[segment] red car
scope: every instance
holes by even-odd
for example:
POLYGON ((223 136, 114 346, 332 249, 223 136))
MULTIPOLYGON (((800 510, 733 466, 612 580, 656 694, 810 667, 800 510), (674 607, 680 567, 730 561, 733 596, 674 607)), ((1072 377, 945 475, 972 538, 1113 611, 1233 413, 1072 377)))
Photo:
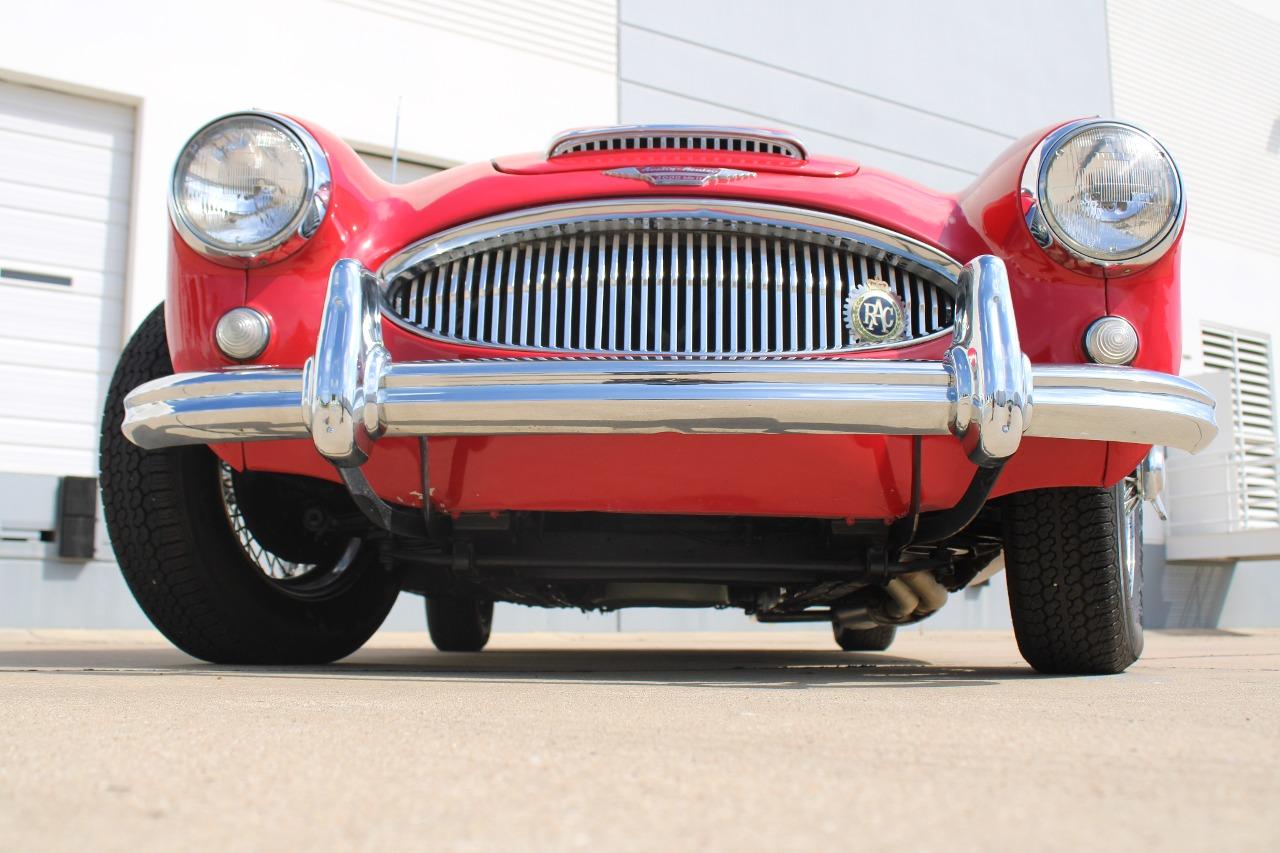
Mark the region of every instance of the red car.
POLYGON ((1180 377, 1178 242, 1186 213, 1180 176, 1168 152, 1146 132, 1118 121, 1080 120, 1028 134, 960 194, 944 194, 850 161, 816 155, 785 132, 736 127, 630 126, 567 131, 545 151, 475 163, 400 186, 381 181, 339 137, 285 115, 249 111, 220 118, 196 132, 178 157, 171 186, 172 243, 167 300, 136 331, 115 372, 104 416, 100 475, 110 536, 126 580, 151 621, 182 650, 209 661, 326 662, 354 652, 378 627, 401 590, 425 594, 430 635, 440 650, 479 650, 488 640, 494 601, 603 610, 634 606, 737 607, 765 622, 828 621, 844 650, 886 649, 898 626, 927 618, 1004 554, 1015 633, 1023 656, 1042 673, 1118 673, 1141 654, 1141 502, 1160 495, 1163 445, 1197 451, 1215 435, 1212 398, 1180 377))

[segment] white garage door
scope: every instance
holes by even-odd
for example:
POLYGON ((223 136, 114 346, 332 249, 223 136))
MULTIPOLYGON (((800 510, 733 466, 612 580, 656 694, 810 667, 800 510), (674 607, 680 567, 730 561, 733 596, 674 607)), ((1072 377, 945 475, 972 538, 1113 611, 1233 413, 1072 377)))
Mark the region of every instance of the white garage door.
POLYGON ((97 425, 111 371, 121 346, 135 111, 129 107, 0 81, 0 385, 5 403, 0 409, 0 472, 96 476, 97 425))

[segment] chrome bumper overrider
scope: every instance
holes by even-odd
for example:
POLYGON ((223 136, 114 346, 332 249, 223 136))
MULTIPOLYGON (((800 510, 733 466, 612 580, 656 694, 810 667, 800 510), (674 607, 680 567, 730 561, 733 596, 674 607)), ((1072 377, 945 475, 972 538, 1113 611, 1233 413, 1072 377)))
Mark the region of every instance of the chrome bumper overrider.
POLYGON ((1215 436, 1214 400, 1198 385, 1174 376, 1131 368, 1084 365, 1032 367, 1021 351, 1003 261, 983 255, 967 265, 961 279, 953 344, 943 362, 837 359, 811 360, 527 360, 394 363, 382 343, 378 279, 355 260, 341 260, 332 269, 316 352, 303 369, 250 368, 174 375, 143 384, 127 396, 123 431, 130 440, 145 448, 311 436, 319 452, 341 468, 362 465, 374 440, 384 435, 414 436, 531 433, 803 433, 957 435, 974 463, 996 465, 1017 451, 1022 435, 1168 445, 1195 452, 1215 436))

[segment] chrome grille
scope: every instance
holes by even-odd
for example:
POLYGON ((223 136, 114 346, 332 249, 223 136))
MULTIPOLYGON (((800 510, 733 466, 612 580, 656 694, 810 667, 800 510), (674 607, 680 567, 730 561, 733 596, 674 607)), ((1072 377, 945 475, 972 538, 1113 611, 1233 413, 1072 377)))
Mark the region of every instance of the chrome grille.
POLYGON ((862 240, 758 217, 688 215, 677 209, 644 215, 574 218, 487 234, 481 227, 473 237, 430 239, 418 253, 410 251, 384 268, 389 314, 419 332, 453 342, 551 352, 651 356, 760 356, 822 353, 902 345, 946 331, 953 323, 952 279, 913 255, 888 251, 882 240, 862 240), (907 308, 907 328, 901 340, 875 346, 854 339, 845 320, 846 299, 873 277, 887 282, 907 308))

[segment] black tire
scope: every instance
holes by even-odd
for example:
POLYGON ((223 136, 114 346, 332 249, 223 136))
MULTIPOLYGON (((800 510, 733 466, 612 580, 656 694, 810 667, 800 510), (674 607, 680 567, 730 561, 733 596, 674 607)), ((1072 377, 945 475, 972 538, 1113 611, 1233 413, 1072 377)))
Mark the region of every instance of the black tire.
POLYGON ((1142 565, 1141 502, 1132 477, 1111 488, 1067 488, 1035 490, 1012 495, 1004 500, 1004 539, 1010 608, 1020 654, 1037 670, 1047 674, 1112 674, 1122 672, 1140 657, 1144 644, 1141 620, 1142 565))
POLYGON ((141 383, 171 373, 162 305, 141 324, 122 353, 107 394, 100 445, 100 476, 106 524, 124 578, 146 616, 175 646, 198 659, 227 664, 318 664, 340 659, 358 649, 383 622, 399 591, 394 577, 381 569, 372 547, 361 547, 344 570, 342 584, 323 595, 300 596, 266 575, 249 557, 233 533, 222 497, 219 460, 204 446, 145 451, 126 440, 121 432, 124 396, 141 383))
POLYGON ((833 623, 833 634, 836 642, 843 651, 885 651, 890 647, 896 636, 896 625, 878 625, 874 627, 861 629, 845 628, 833 623))
POLYGON ((430 637, 436 648, 443 652, 477 652, 482 650, 490 638, 494 605, 492 600, 473 597, 432 595, 428 597, 426 603, 427 624, 430 637))

